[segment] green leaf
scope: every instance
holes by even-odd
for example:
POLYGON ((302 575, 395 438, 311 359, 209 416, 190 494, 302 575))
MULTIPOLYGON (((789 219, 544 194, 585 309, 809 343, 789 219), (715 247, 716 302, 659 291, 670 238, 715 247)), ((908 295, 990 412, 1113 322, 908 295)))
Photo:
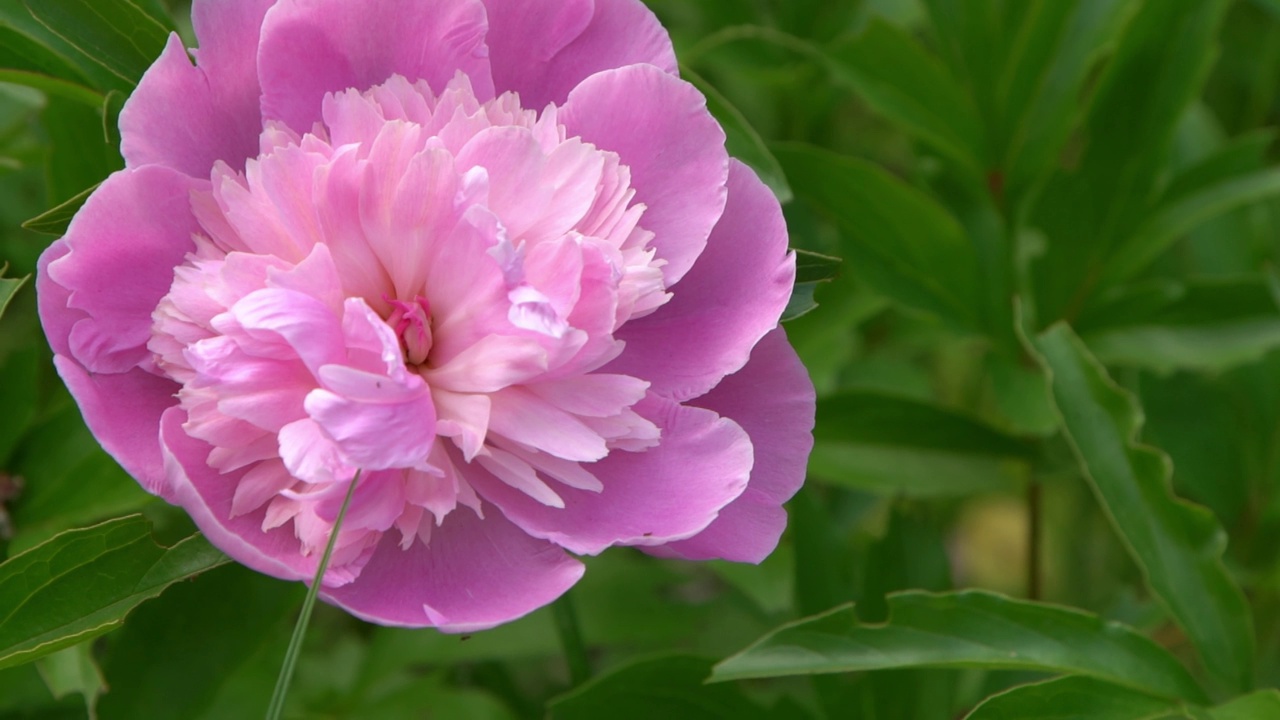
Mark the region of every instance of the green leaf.
POLYGON ((570 693, 550 702, 548 715, 553 720, 596 720, 607 717, 616 720, 646 720, 659 717, 720 719, 725 720, 764 719, 764 710, 746 699, 734 685, 703 685, 711 670, 712 661, 684 654, 674 654, 643 659, 631 662, 609 673, 600 676, 570 693))
POLYGON ((1099 285, 1104 288, 1112 286, 1144 269, 1165 252, 1177 239, 1204 222, 1241 206, 1280 196, 1280 169, 1272 168, 1247 175, 1232 177, 1195 192, 1189 193, 1173 202, 1158 208, 1134 233, 1121 244, 1106 264, 1099 285))
POLYGON ((1166 0, 1142 3, 1117 40, 1116 51, 1099 78, 1081 130, 1081 151, 1065 163, 1074 169, 1053 175, 1038 194, 1029 222, 1050 238, 1046 253, 1035 265, 1036 312, 1043 326, 1061 318, 1073 318, 1095 288, 1100 276, 1115 274, 1118 266, 1109 260, 1118 243, 1127 240, 1145 220, 1165 172, 1176 125, 1188 107, 1192 106, 1212 65, 1220 22, 1227 4, 1226 0, 1166 0))
POLYGON ((1024 470, 1031 455, 1030 446, 967 416, 919 401, 872 392, 854 391, 823 399, 818 404, 815 445, 810 461, 810 473, 826 481, 871 492, 917 496, 958 495, 1009 488, 1024 470))
POLYGON ((19 278, 5 278, 4 276, 8 269, 7 261, 3 266, 0 266, 0 317, 2 317, 10 302, 14 296, 29 279, 29 275, 19 278))
POLYGON ((791 248, 796 255, 796 283, 814 283, 834 280, 839 276, 842 260, 836 257, 797 248, 791 248))
POLYGON ((173 25, 154 3, 135 0, 23 0, 30 12, 41 25, 92 60, 128 83, 135 84, 163 49, 173 25))
MULTIPOLYGON (((862 34, 830 46, 826 51, 830 67, 837 81, 847 84, 877 111, 954 162, 973 179, 981 179, 984 175, 981 158, 985 155, 983 131, 974 103, 941 63, 901 29, 874 17, 862 34)), ((794 184, 794 172, 787 171, 794 184)))
MULTIPOLYGON (((1039 720, 1164 720, 1179 710, 1177 704, 1146 694, 1088 677, 1069 676, 1037 683, 1018 686, 988 698, 968 715, 964 720, 1026 720, 1033 717, 1039 720)), ((1185 718, 1184 713, 1174 716, 1185 718)))
POLYGON ((1170 488, 1171 467, 1167 456, 1157 449, 1136 442, 1143 422, 1142 410, 1131 395, 1116 385, 1071 329, 1061 322, 1038 336, 1033 343, 1038 360, 1050 375, 1051 393, 1081 468, 1154 593, 1167 606, 1200 654, 1206 670, 1232 689, 1243 690, 1252 683, 1254 638, 1251 611, 1241 591, 1223 565, 1221 557, 1227 537, 1210 511, 1177 498, 1170 488))
POLYGON ((795 285, 787 306, 784 310, 780 319, 785 322, 799 317, 817 308, 815 293, 820 283, 828 282, 838 277, 842 261, 838 258, 810 251, 792 248, 797 257, 795 285))
POLYGON ((875 289, 906 306, 944 318, 963 328, 975 328, 981 324, 977 313, 977 260, 958 222, 932 199, 869 162, 801 144, 776 145, 775 152, 786 171, 797 197, 810 203, 833 220, 843 235, 843 246, 850 262, 875 289))
POLYGON ((1280 717, 1280 690, 1272 689, 1258 691, 1238 698, 1214 709, 1209 714, 1213 720, 1259 720, 1280 717))
POLYGON ((1112 302, 1081 319, 1080 334, 1099 361, 1105 364, 1145 368, 1164 373, 1180 369, 1219 371, 1257 360, 1280 345, 1280 309, 1267 279, 1253 276, 1179 283, 1163 283, 1119 296, 1112 302))
POLYGON ((1007 64, 1007 74, 1002 83, 1005 88, 1005 102, 1014 116, 1008 120, 1010 134, 1003 164, 1007 173, 1006 188, 1015 198, 1053 169, 1072 128, 1079 119, 1081 90, 1103 47, 1113 38, 1138 4, 1130 0, 1064 0, 1060 2, 1033 3, 1016 44, 1017 57, 1007 64))
POLYGON ((60 700, 67 695, 76 694, 83 696, 88 717, 97 718, 96 707, 98 696, 106 689, 101 672, 91 654, 92 642, 85 642, 59 651, 36 660, 36 666, 55 700, 60 700))
POLYGON ((1132 629, 1076 609, 1013 599, 980 590, 939 594, 907 592, 889 596, 890 619, 883 624, 862 624, 849 606, 781 627, 745 650, 715 666, 712 681, 805 674, 862 671, 912 667, 1012 669, 1056 673, 1076 673, 1162 697, 1204 700, 1203 692, 1188 673, 1168 652, 1132 629))
POLYGON ((785 204, 792 200, 792 192, 782 168, 759 134, 737 107, 730 103, 717 89, 688 67, 682 65, 680 71, 683 78, 694 85, 705 96, 708 109, 719 122, 726 135, 726 148, 730 155, 747 164, 774 193, 780 203, 785 204))
MULTIPOLYGON (((0 67, 7 71, 40 75, 44 75, 73 84, 89 84, 89 81, 67 57, 55 49, 10 24, 12 22, 5 14, 0 14, 0 67)), ((30 18, 25 9, 21 7, 20 12, 30 18)))
POLYGON ((304 586, 265 576, 231 562, 171 588, 164 595, 138 609, 119 632, 112 635, 101 664, 110 692, 104 695, 99 708, 102 720, 204 720, 261 717, 267 707, 304 586))
POLYGON ((88 640, 120 626, 127 614, 139 604, 160 594, 167 586, 227 562, 227 558, 197 534, 167 548, 156 545, 150 536, 150 523, 139 514, 64 533, 0 564, 0 668, 21 664, 88 640))
POLYGON ((1280 691, 1259 691, 1207 710, 1165 700, 1082 676, 1073 675, 1016 687, 990 697, 966 716, 964 720, 1024 720, 1031 716, 1038 720, 1263 720, 1280 717, 1280 691))
POLYGON ((818 286, 817 282, 796 283, 787 304, 780 317, 780 322, 786 322, 800 317, 819 307, 815 295, 818 286))
POLYGON ((23 222, 22 227, 28 230, 45 234, 59 236, 64 235, 72 219, 88 198, 98 187, 102 183, 98 183, 78 193, 67 200, 33 218, 23 222))
POLYGON ((0 81, 30 87, 52 96, 80 103, 92 107, 99 107, 103 100, 102 94, 83 86, 36 72, 0 68, 0 81))
POLYGON ((61 532, 136 511, 155 500, 109 456, 105 453, 85 426, 78 408, 65 391, 59 388, 35 424, 30 426, 8 469, 26 479, 27 484, 20 502, 11 508, 15 533, 10 550, 14 552, 28 549, 61 532))
POLYGON ((57 98, 50 98, 41 118, 49 137, 49 148, 47 163, 50 201, 62 203, 84 192, 86 188, 97 185, 113 172, 125 166, 117 145, 107 142, 102 133, 103 119, 101 108, 94 108, 57 98))

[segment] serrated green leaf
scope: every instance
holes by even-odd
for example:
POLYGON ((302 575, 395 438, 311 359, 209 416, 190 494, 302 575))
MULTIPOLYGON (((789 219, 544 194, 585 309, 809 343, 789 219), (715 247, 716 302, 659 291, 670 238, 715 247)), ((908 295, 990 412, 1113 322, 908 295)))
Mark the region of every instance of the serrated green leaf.
POLYGON ((89 197, 98 187, 102 183, 98 183, 78 193, 67 200, 33 218, 23 222, 22 227, 28 230, 45 234, 59 236, 64 235, 72 219, 89 197))
POLYGON ((915 667, 1012 669, 1079 674, 1166 698, 1203 701, 1205 695, 1185 669, 1165 650, 1132 629, 1076 609, 1013 599, 980 590, 939 594, 908 591, 888 597, 890 618, 883 624, 862 624, 849 607, 786 625, 714 667, 712 681, 915 667))
POLYGON ((1116 385, 1071 329, 1061 322, 1038 336, 1032 344, 1038 360, 1050 376, 1051 393, 1081 468, 1154 593, 1167 606, 1200 654, 1206 669, 1230 688, 1241 690, 1252 684, 1254 636, 1251 611, 1241 591, 1222 564, 1226 535, 1210 511, 1177 498, 1170 487, 1171 467, 1166 454, 1136 442, 1143 422, 1142 410, 1131 395, 1116 385))
POLYGON ((986 154, 982 126, 972 100, 961 88, 940 61, 928 53, 902 29, 873 17, 862 34, 829 46, 825 51, 830 67, 837 81, 849 86, 877 111, 957 164, 971 179, 980 180, 984 175, 981 158, 986 154))
POLYGON ((1018 686, 988 698, 966 716, 965 720, 1072 720, 1163 720, 1174 717, 1186 718, 1176 703, 1088 677, 1069 676, 1036 683, 1018 686))
POLYGON ((32 16, 49 31, 127 83, 134 85, 163 49, 172 26, 167 17, 152 3, 135 0, 23 0, 32 16))
POLYGON ((834 221, 842 233, 844 253, 865 279, 880 292, 906 306, 941 317, 964 329, 980 326, 977 308, 977 259, 960 226, 937 202, 871 163, 801 144, 775 145, 775 153, 787 173, 797 197, 811 203, 834 221))
POLYGON ((1031 454, 1030 446, 967 416, 922 402, 873 392, 854 391, 819 400, 814 447, 810 462, 811 475, 831 483, 877 493, 919 497, 957 495, 1011 488, 1031 454))
POLYGON ((0 269, 0 317, 2 317, 10 302, 14 296, 28 280, 30 275, 19 278, 5 278, 4 276, 8 269, 8 263, 5 263, 0 269))
POLYGON ((609 673, 600 676, 569 693, 553 700, 548 706, 548 715, 553 720, 596 720, 605 716, 617 720, 647 720, 658 717, 681 718, 700 718, 729 720, 748 719, 763 720, 766 716, 763 709, 745 698, 736 687, 729 685, 705 685, 704 681, 710 673, 713 661, 684 654, 673 654, 633 661, 609 673))
POLYGON ((150 523, 138 514, 83 529, 67 531, 0 564, 0 669, 24 663, 85 641, 121 626, 126 615, 140 603, 159 595, 169 585, 229 561, 198 534, 167 548, 156 545, 150 535, 150 523))

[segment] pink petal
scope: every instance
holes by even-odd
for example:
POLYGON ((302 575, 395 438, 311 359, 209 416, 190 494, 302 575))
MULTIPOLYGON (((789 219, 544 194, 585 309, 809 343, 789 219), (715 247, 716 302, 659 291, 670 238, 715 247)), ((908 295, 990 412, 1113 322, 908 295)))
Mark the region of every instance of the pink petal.
POLYGON ((609 372, 632 375, 651 381, 651 391, 681 401, 707 393, 723 377, 744 366, 755 343, 775 326, 790 296, 795 274, 794 256, 787 254, 787 231, 779 205, 769 189, 746 166, 735 160, 731 166, 728 204, 703 254, 683 282, 673 288, 674 298, 651 315, 625 324, 617 336, 627 343, 623 354, 605 369, 609 372))
POLYGON ((725 134, 706 108, 705 99, 693 86, 651 65, 635 65, 593 74, 572 90, 558 116, 569 136, 577 136, 603 149, 617 153, 630 170, 636 201, 647 206, 639 224, 656 235, 651 244, 668 263, 663 269, 668 285, 682 278, 705 247, 707 238, 725 208, 728 159, 724 146, 725 134))
POLYGON ((742 370, 726 378, 708 394, 691 402, 737 421, 749 433, 754 448, 756 460, 745 492, 721 511, 719 516, 701 534, 654 549, 692 560, 719 558, 742 562, 759 563, 774 550, 787 522, 782 506, 804 482, 807 461, 813 442, 815 392, 806 370, 780 328, 766 335, 754 349, 750 361, 742 370))
POLYGON ((433 626, 448 632, 469 632, 489 628, 522 616, 556 599, 580 578, 585 568, 554 545, 530 537, 493 510, 482 520, 469 511, 461 510, 449 514, 442 525, 431 530, 430 544, 415 543, 409 550, 402 550, 393 534, 387 533, 356 581, 341 588, 323 588, 323 598, 366 620, 386 625, 415 627, 433 626))
POLYGON ((539 3, 523 0, 485 0, 489 18, 489 41, 495 86, 498 92, 517 91, 525 108, 540 108, 549 103, 562 103, 576 85, 596 72, 638 63, 654 65, 671 74, 677 73, 677 62, 667 33, 650 10, 638 0, 565 0, 539 3))
POLYGON ((58 372, 78 404, 87 426, 108 453, 149 492, 171 500, 172 493, 167 484, 160 447, 159 435, 161 416, 169 408, 177 404, 174 395, 180 387, 171 381, 140 369, 118 374, 95 374, 88 372, 71 358, 57 354, 53 360, 58 372))
POLYGON ((652 395, 634 408, 662 428, 662 443, 642 453, 614 452, 599 462, 585 466, 604 486, 599 493, 564 487, 556 488, 565 505, 563 509, 546 506, 469 465, 461 469, 482 497, 498 505, 505 515, 529 534, 547 539, 575 553, 596 554, 611 545, 654 545, 688 537, 706 528, 721 509, 744 491, 752 464, 752 447, 747 435, 736 423, 702 408, 684 407, 652 395))
POLYGON ((68 254, 71 250, 64 239, 60 238, 52 243, 39 257, 35 284, 39 315, 45 335, 55 355, 70 356, 69 337, 72 329, 77 322, 87 317, 86 312, 69 307, 70 290, 54 281, 50 275, 48 267, 68 254))
POLYGON ((364 91, 399 73, 411 81, 424 80, 438 93, 458 71, 466 73, 481 100, 493 97, 485 35, 487 28, 485 9, 480 0, 433 0, 429 2, 405 2, 398 0, 281 0, 267 14, 262 29, 258 68, 263 90, 262 109, 264 118, 281 120, 299 132, 307 132, 320 117, 324 94, 352 88, 364 91))
MULTIPOLYGON (((385 378, 376 381, 381 396, 374 398, 349 392, 350 382, 337 392, 321 389, 314 390, 306 397, 305 409, 353 466, 372 470, 399 467, 414 467, 424 464, 435 439, 435 412, 426 386, 418 376, 411 376, 416 382, 403 387, 385 378)), ((376 377, 338 366, 329 366, 335 373, 324 373, 325 384, 332 387, 335 374, 353 375, 358 373, 367 376, 368 384, 373 387, 376 377)))
POLYGON ((159 163, 197 178, 207 178, 215 160, 222 160, 239 169, 245 159, 256 154, 261 127, 256 59, 258 36, 263 17, 275 0, 195 0, 192 11, 194 29, 199 42, 194 68, 177 35, 172 35, 162 55, 144 76, 121 112, 122 153, 129 168, 159 163))
MULTIPOLYGON (((173 170, 155 165, 116 173, 104 182, 74 218, 62 243, 49 249, 51 254, 68 247, 69 252, 46 264, 47 278, 71 292, 65 308, 42 303, 46 326, 60 335, 66 324, 67 307, 87 315, 73 325, 68 336, 68 351, 83 367, 94 372, 124 372, 151 357, 146 346, 151 334, 152 313, 174 280, 174 269, 194 246, 190 236, 199 229, 190 211, 189 193, 200 184, 173 170)), ((47 279, 39 286, 49 289, 47 279)))
POLYGON ((160 426, 160 442, 169 489, 166 499, 183 507, 210 542, 237 561, 257 571, 288 580, 310 580, 314 575, 316 558, 302 555, 292 527, 277 527, 264 532, 262 523, 268 509, 262 508, 235 517, 232 510, 237 486, 247 469, 224 474, 210 468, 205 461, 211 446, 188 435, 182 428, 187 414, 179 408, 169 408, 162 416, 160 426))

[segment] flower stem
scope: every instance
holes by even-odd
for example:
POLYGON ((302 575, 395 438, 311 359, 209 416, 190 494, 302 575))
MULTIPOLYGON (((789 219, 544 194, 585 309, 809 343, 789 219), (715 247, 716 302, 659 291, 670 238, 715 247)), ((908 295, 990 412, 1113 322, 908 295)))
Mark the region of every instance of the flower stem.
POLYGON ((590 667, 577 616, 572 600, 570 592, 566 592, 551 605, 557 629, 569 668, 572 686, 576 687, 590 679, 590 667))
POLYGON ((282 716, 285 701, 320 587, 338 537, 340 528, 351 501, 361 473, 357 470, 350 483, 345 497, 331 530, 328 542, 319 564, 314 578, 305 597, 300 614, 294 629, 266 716, 267 720, 279 720, 282 716))

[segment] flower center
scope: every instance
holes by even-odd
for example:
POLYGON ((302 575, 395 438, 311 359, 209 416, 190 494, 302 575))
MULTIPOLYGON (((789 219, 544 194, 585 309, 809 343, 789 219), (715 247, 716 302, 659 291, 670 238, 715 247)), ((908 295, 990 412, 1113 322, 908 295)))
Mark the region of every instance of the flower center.
POLYGON ((421 365, 425 363, 432 346, 432 332, 430 322, 430 304, 426 298, 420 295, 412 302, 384 298, 394 308, 387 321, 399 338, 406 362, 413 365, 421 365))

